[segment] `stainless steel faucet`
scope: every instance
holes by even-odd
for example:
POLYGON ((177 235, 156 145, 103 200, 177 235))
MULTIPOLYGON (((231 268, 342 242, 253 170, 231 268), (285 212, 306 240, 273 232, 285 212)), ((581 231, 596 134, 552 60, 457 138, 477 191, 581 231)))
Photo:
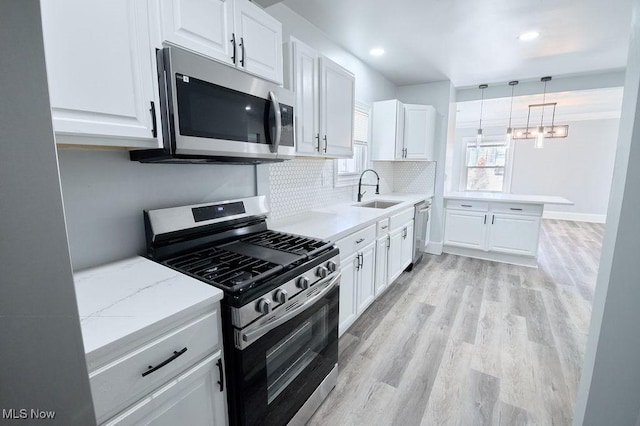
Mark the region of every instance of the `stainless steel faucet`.
POLYGON ((362 201, 362 198, 365 192, 361 192, 361 187, 364 186, 375 186, 376 190, 375 194, 379 194, 379 181, 380 179, 378 174, 375 170, 371 169, 365 169, 361 174, 358 185, 358 190, 357 201, 360 202, 362 201), (376 185, 370 184, 362 184, 362 179, 364 174, 369 171, 373 172, 376 176, 377 177, 377 181, 376 185))

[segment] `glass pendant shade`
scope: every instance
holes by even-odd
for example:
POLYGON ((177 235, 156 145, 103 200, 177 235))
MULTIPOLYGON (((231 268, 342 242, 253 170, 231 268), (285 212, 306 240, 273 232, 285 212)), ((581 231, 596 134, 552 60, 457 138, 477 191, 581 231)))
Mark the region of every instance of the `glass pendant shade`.
POLYGON ((476 141, 476 149, 479 148, 479 147, 482 142, 483 136, 483 132, 481 128, 479 128, 477 132, 476 141))
POLYGON ((537 135, 535 140, 534 147, 537 149, 542 149, 544 146, 544 138, 545 140, 544 133, 544 128, 543 126, 539 126, 537 130, 537 135))
POLYGON ((505 147, 509 147, 513 139, 513 128, 511 127, 510 126, 507 130, 505 138, 505 147))

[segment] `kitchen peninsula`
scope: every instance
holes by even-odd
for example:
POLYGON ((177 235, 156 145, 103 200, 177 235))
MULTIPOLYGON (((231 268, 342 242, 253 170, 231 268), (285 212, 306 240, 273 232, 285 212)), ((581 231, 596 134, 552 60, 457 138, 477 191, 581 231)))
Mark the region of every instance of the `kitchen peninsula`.
POLYGON ((571 201, 559 196, 525 195, 480 192, 452 192, 445 195, 445 226, 443 251, 452 254, 533 267, 537 267, 538 245, 541 221, 545 204, 572 205, 571 201))

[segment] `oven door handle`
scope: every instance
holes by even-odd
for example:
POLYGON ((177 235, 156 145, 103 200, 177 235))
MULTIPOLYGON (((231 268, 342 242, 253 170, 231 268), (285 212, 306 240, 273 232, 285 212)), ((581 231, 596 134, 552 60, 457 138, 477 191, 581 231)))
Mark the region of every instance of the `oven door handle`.
POLYGON ((277 153, 279 146, 281 138, 282 126, 282 119, 280 107, 277 97, 273 91, 269 91, 269 98, 272 100, 271 105, 274 110, 275 121, 276 127, 276 131, 275 137, 271 145, 270 149, 272 153, 277 153))
POLYGON ((302 305, 279 318, 254 330, 246 331, 241 332, 242 346, 245 348, 275 328, 283 324, 307 309, 317 301, 322 298, 334 288, 339 282, 341 277, 341 273, 337 273, 339 274, 331 278, 329 284, 317 294, 305 301, 302 305))

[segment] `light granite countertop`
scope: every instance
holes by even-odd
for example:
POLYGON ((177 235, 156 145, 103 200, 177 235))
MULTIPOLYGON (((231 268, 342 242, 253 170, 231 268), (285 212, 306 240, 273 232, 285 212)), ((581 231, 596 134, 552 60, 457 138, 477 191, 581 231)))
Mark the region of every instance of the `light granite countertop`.
POLYGON ((128 343, 144 337, 152 329, 168 325, 182 317, 185 311, 196 311, 207 307, 222 299, 223 295, 221 290, 174 270, 142 257, 135 257, 129 259, 75 273, 74 280, 84 346, 89 368, 99 359, 128 343))
POLYGON ((385 209, 358 207, 356 202, 341 203, 313 210, 277 221, 269 222, 269 228, 278 231, 331 241, 336 241, 350 234, 373 224, 379 220, 393 215, 422 201, 433 198, 428 194, 393 193, 391 194, 377 195, 365 198, 361 203, 366 203, 376 200, 383 200, 400 202, 396 205, 385 209))
POLYGON ((444 199, 454 199, 474 201, 501 202, 509 202, 529 204, 544 204, 567 205, 573 205, 574 203, 562 197, 558 196, 532 195, 511 194, 484 192, 452 192, 444 195, 444 199))

